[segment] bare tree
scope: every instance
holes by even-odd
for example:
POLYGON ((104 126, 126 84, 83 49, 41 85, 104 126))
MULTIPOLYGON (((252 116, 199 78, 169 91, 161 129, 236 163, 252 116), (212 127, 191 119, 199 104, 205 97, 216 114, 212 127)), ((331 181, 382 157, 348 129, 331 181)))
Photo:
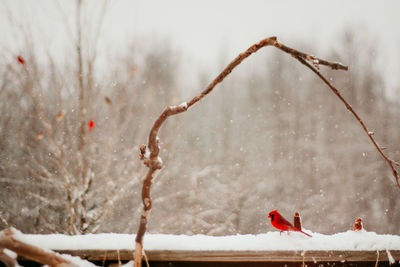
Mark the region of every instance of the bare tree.
MULTIPOLYGON (((3 55, 8 65, 2 65, 0 85, 2 86, 0 107, 4 112, 0 134, 5 137, 1 144, 1 175, 0 182, 4 191, 1 195, 1 226, 4 222, 29 232, 58 232, 74 234, 102 231, 111 217, 126 210, 126 206, 115 209, 117 203, 140 184, 140 163, 135 160, 138 140, 142 139, 145 133, 142 126, 147 118, 148 114, 142 114, 141 110, 156 111, 157 107, 151 107, 150 100, 158 99, 162 104, 177 96, 162 85, 173 86, 176 79, 173 74, 177 65, 177 57, 165 42, 157 56, 145 48, 136 48, 137 52, 131 53, 131 57, 118 58, 114 53, 110 55, 108 72, 101 75, 97 63, 97 41, 101 33, 101 20, 106 10, 106 2, 100 6, 99 14, 93 18, 98 22, 93 29, 82 21, 84 6, 87 2, 75 1, 76 21, 70 32, 74 45, 73 50, 74 56, 63 65, 54 55, 48 54, 45 62, 39 61, 37 53, 29 44, 35 42, 28 37, 33 34, 27 30, 27 47, 11 57, 7 57, 8 50, 3 55), (150 71, 156 71, 164 75, 155 75, 150 71), (18 61, 18 57, 23 58, 23 63, 18 61)), ((114 229, 112 225, 118 225, 119 230, 131 220, 127 218, 110 224, 108 229, 114 229)), ((64 27, 69 28, 67 20, 64 27)), ((64 10, 59 7, 60 15, 64 10)))

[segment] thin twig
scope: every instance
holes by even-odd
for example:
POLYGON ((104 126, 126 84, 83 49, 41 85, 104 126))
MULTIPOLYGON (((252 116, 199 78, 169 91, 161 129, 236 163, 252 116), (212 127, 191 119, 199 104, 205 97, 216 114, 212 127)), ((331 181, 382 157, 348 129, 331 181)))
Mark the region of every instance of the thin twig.
MULTIPOLYGON (((349 111, 350 111, 360 124, 374 146, 383 158, 388 164, 392 171, 393 176, 395 179, 397 185, 400 189, 399 175, 394 165, 400 166, 400 163, 397 162, 389 158, 383 151, 374 138, 374 133, 368 130, 368 129, 363 121, 348 102, 346 101, 337 88, 336 88, 321 74, 317 68, 309 63, 308 59, 301 56, 295 55, 297 56, 293 56, 303 64, 314 72, 331 90, 344 104, 349 111)), ((276 45, 276 47, 281 48, 276 45)), ((283 48, 282 50, 286 52, 283 48)))
POLYGON ((105 252, 102 263, 102 267, 106 266, 105 265, 105 264, 107 257, 107 250, 105 250, 105 252))
POLYGON ((118 264, 118 266, 122 266, 121 265, 120 253, 119 250, 117 250, 118 264))
POLYGON ((9 227, 10 226, 6 219, 4 218, 1 211, 0 212, 0 220, 5 226, 9 227))
POLYGON ((146 267, 150 267, 150 266, 147 255, 146 254, 144 250, 143 249, 144 260, 145 258, 146 267))

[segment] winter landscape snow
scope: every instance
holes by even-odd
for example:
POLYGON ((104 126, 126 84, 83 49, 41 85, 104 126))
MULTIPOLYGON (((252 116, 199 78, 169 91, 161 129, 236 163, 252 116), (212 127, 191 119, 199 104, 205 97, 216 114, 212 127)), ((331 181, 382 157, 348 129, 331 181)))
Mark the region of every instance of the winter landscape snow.
MULTIPOLYGON (((400 236, 396 235, 379 235, 374 232, 362 231, 349 231, 330 235, 326 235, 319 233, 311 233, 313 237, 308 237, 300 233, 292 232, 288 233, 272 232, 268 232, 263 234, 251 235, 216 236, 196 235, 191 236, 185 235, 153 234, 146 234, 144 240, 144 250, 202 250, 207 251, 212 250, 216 251, 221 250, 243 251, 250 250, 258 251, 267 250, 364 250, 370 251, 383 250, 400 250, 400 236)), ((55 250, 78 250, 82 249, 89 250, 93 249, 112 250, 134 249, 134 235, 109 233, 94 234, 70 236, 61 234, 41 235, 28 235, 18 234, 17 238, 25 242, 44 248, 55 250)))

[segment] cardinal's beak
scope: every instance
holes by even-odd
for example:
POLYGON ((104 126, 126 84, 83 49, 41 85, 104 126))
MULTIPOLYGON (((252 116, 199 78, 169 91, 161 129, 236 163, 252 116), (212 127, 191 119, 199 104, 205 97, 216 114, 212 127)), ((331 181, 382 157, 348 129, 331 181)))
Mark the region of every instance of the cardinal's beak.
POLYGON ((268 218, 271 218, 271 215, 268 215, 268 218))

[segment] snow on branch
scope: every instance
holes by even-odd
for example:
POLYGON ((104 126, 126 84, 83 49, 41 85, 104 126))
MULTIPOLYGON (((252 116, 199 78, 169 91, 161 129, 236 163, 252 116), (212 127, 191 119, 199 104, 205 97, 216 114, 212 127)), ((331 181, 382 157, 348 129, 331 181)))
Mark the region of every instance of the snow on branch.
POLYGON ((192 106, 201 100, 211 92, 217 84, 221 83, 242 61, 260 49, 267 46, 273 46, 282 51, 289 54, 314 72, 335 94, 344 104, 359 122, 375 147, 389 165, 390 166, 397 185, 400 188, 398 172, 393 165, 400 166, 400 163, 390 159, 378 145, 370 132, 367 128, 364 123, 348 102, 343 98, 338 90, 320 73, 319 69, 320 65, 328 67, 334 70, 348 70, 348 67, 340 63, 324 60, 289 47, 279 42, 276 37, 269 37, 251 46, 247 50, 240 54, 231 62, 224 69, 202 92, 188 101, 176 106, 168 106, 155 121, 151 129, 148 139, 148 144, 140 146, 140 158, 148 169, 147 175, 143 181, 142 194, 143 209, 140 218, 139 226, 135 241, 135 266, 141 266, 143 245, 143 237, 145 233, 152 205, 150 193, 151 184, 156 172, 161 169, 163 164, 159 154, 160 151, 158 133, 162 125, 168 117, 179 114, 186 111, 192 106))
POLYGON ((14 255, 10 255, 10 251, 18 255, 31 260, 47 265, 51 267, 61 266, 66 267, 79 267, 75 264, 56 253, 52 252, 53 251, 44 250, 35 246, 28 244, 18 239, 17 237, 21 233, 12 228, 8 228, 0 232, 0 261, 2 261, 6 264, 15 264, 16 262, 14 255), (7 251, 9 253, 4 253, 7 251))

